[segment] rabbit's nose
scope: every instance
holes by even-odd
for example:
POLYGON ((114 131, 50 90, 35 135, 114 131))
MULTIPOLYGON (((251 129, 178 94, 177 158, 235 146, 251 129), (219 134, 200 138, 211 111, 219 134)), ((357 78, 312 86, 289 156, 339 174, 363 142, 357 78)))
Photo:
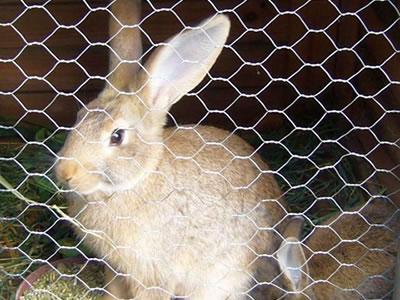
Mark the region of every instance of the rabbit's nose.
POLYGON ((69 182, 75 175, 76 174, 78 169, 78 165, 75 161, 68 159, 63 159, 61 158, 56 167, 56 175, 58 179, 65 182, 69 182))

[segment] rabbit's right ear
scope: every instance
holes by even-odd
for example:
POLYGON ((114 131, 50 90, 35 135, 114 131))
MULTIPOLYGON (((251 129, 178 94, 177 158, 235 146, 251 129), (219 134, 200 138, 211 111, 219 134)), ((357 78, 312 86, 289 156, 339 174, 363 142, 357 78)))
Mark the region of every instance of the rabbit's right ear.
POLYGON ((300 217, 296 217, 289 222, 285 230, 284 235, 285 240, 281 244, 276 254, 280 269, 288 280, 291 286, 292 291, 302 291, 308 284, 308 266, 306 262, 306 258, 300 241, 299 240, 303 227, 304 219, 300 217))
POLYGON ((146 96, 146 102, 150 109, 163 110, 167 110, 184 95, 198 85, 206 75, 213 65, 221 52, 227 38, 230 27, 230 22, 228 17, 223 15, 219 15, 203 21, 201 24, 175 36, 164 44, 153 53, 145 65, 144 78, 144 89, 146 96))

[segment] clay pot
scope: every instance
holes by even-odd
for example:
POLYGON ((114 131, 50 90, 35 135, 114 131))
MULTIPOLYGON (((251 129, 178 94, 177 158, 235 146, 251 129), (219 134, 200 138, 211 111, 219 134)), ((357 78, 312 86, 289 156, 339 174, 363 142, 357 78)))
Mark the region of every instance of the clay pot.
POLYGON ((29 290, 34 283, 36 281, 46 273, 50 271, 54 270, 50 265, 50 264, 56 268, 60 264, 68 265, 73 264, 83 264, 87 261, 86 260, 82 258, 72 257, 70 258, 66 258, 57 260, 44 265, 40 267, 33 272, 24 279, 19 286, 16 293, 16 300, 20 300, 21 298, 27 290, 29 290))

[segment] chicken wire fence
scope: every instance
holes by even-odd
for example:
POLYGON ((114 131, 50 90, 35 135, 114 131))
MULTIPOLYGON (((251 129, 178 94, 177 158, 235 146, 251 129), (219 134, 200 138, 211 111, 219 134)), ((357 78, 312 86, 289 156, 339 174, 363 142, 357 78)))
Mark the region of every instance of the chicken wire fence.
MULTIPOLYGON (((119 23, 113 35, 104 37, 87 28, 108 27, 108 18, 122 19, 137 13, 112 8, 118 1, 20 1, 4 2, 0 26, 4 42, 0 58, 2 71, 1 98, 0 210, 1 214, 0 287, 2 299, 13 299, 19 284, 26 290, 25 299, 93 299, 105 292, 114 293, 112 282, 122 276, 154 294, 137 297, 159 299, 177 297, 222 299, 242 295, 257 299, 279 299, 288 295, 313 299, 389 299, 393 296, 399 225, 399 149, 398 106, 400 27, 398 6, 392 1, 300 1, 143 1, 139 25, 119 23), (232 22, 230 34, 219 58, 200 86, 193 90, 168 113, 168 123, 173 126, 161 143, 173 162, 184 161, 186 172, 179 183, 174 182, 175 173, 152 172, 161 177, 151 182, 163 197, 146 204, 172 214, 167 221, 182 224, 173 228, 184 231, 185 220, 205 221, 193 210, 169 210, 169 199, 185 199, 187 190, 195 194, 194 184, 207 186, 208 195, 189 196, 211 223, 203 229, 217 245, 226 242, 226 250, 241 246, 248 252, 231 252, 250 257, 239 273, 245 273, 246 288, 229 290, 229 284, 222 286, 223 293, 213 289, 229 272, 214 282, 201 282, 209 293, 197 294, 191 272, 202 278, 195 262, 189 271, 177 263, 165 273, 157 274, 157 263, 166 264, 163 260, 145 265, 154 280, 141 281, 142 273, 127 272, 112 255, 113 251, 124 251, 124 240, 102 230, 130 220, 139 227, 171 242, 161 253, 171 261, 189 261, 181 247, 196 247, 182 238, 181 244, 176 242, 174 232, 162 231, 162 227, 169 228, 157 213, 144 223, 128 213, 130 206, 120 199, 121 211, 110 211, 110 217, 86 228, 84 211, 93 204, 103 217, 109 201, 116 192, 104 195, 100 207, 86 195, 66 203, 66 188, 62 188, 54 174, 59 158, 74 158, 76 152, 60 151, 68 133, 78 132, 83 139, 74 149, 78 149, 103 130, 107 119, 117 122, 112 105, 88 104, 106 82, 121 90, 117 97, 141 97, 140 92, 119 87, 113 76, 121 63, 138 63, 129 57, 132 52, 142 59, 139 68, 151 75, 155 65, 146 65, 152 51, 176 33, 195 29, 200 20, 216 14, 227 14, 232 22), (225 241, 224 234, 234 234, 228 229, 215 239, 212 228, 219 230, 219 210, 237 220, 233 224, 251 229, 252 235, 225 241), (143 55, 138 43, 118 49, 112 40, 126 29, 140 31, 143 41, 143 55), (233 192, 252 200, 240 209, 215 206, 223 198, 237 199, 233 192), (52 265, 49 277, 34 282, 30 274, 39 267, 60 259, 67 259, 52 265), (275 191, 259 195, 259 184, 272 184, 266 190, 276 189, 271 173, 278 182, 283 195, 275 191), (97 239, 109 238, 113 247, 106 253, 97 251, 97 239), (89 130, 79 126, 89 113, 98 114, 89 130), (72 50, 70 57, 62 51, 74 47, 75 35, 83 42, 78 52, 72 50), (267 231, 264 241, 268 249, 260 250, 253 240, 267 231), (257 219, 258 209, 264 205, 272 221, 257 219), (35 33, 35 23, 50 23, 44 35, 35 33), (104 264, 115 273, 112 280, 102 278, 104 264), (79 7, 79 17, 70 21, 68 7, 79 7), (209 132, 200 126, 209 124, 230 130, 209 132), (78 108, 84 108, 77 125, 69 124, 78 108), (237 134, 255 148, 235 148, 240 141, 237 134), (42 73, 35 73, 44 56, 49 57, 42 73), (126 60, 122 56, 125 47, 132 47, 126 60), (173 286, 166 284, 175 277, 182 281, 173 286), (86 198, 90 201, 77 209, 76 203, 86 198), (173 146, 174 137, 187 146, 173 146), (108 54, 111 58, 111 71, 106 71, 108 54), (269 169, 258 160, 258 153, 269 165, 269 169), (15 36, 20 42, 16 45, 8 44, 15 36), (259 263, 261 267, 257 272, 250 267, 259 263), (58 35, 63 31, 71 31, 74 35, 58 35), (76 237, 72 229, 82 230, 76 237), (82 80, 72 81, 68 75, 82 80)), ((203 29, 201 36, 179 43, 169 40, 173 47, 187 47, 189 62, 211 40, 215 52, 219 30, 203 29), (191 49, 189 43, 200 43, 191 49)), ((113 127, 108 128, 115 143, 129 133, 120 132, 113 127)), ((103 144, 95 140, 89 154, 104 155, 99 149, 103 144)), ((96 168, 113 183, 117 178, 110 170, 96 168)), ((153 142, 140 140, 149 148, 134 150, 153 154, 153 142)), ((218 28, 223 22, 214 18, 202 25, 218 28)), ((211 247, 200 251, 202 257, 212 257, 215 250, 211 247)), ((167 65, 190 77, 180 65, 167 65)), ((224 256, 213 256, 212 264, 217 266, 224 256)), ((128 166, 131 153, 120 153, 128 166)), ((139 189, 131 192, 137 197, 147 193, 139 189)), ((135 235, 127 228, 123 236, 135 235)), ((199 259, 201 267, 210 261, 199 259)), ((131 247, 147 248, 132 242, 131 247)), ((145 242, 154 243, 150 234, 145 242)), ((122 172, 118 176, 134 176, 122 172)), ((244 259, 240 255, 232 261, 244 259)))

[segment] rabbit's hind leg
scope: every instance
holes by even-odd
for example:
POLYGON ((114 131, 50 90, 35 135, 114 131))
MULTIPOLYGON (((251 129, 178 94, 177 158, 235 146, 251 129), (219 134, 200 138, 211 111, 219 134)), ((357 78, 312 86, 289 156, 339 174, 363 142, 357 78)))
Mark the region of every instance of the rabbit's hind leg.
POLYGON ((137 292, 135 299, 134 297, 134 300, 169 300, 174 298, 172 294, 167 291, 163 289, 159 288, 144 288, 137 292))
POLYGON ((219 300, 239 300, 246 299, 246 293, 250 280, 250 275, 243 270, 238 270, 229 268, 225 265, 219 264, 207 273, 207 277, 205 282, 199 284, 197 289, 189 296, 190 300, 204 300, 208 299, 219 300))

